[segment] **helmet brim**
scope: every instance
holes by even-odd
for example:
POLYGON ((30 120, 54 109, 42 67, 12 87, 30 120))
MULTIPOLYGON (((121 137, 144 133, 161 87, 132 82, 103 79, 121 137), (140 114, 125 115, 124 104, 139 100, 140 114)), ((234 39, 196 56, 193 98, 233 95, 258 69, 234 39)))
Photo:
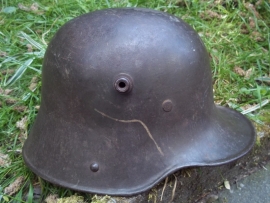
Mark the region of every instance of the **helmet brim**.
MULTIPOLYGON (((95 146, 88 146, 89 152, 84 151, 90 143, 85 143, 84 138, 80 138, 79 128, 74 129, 74 123, 65 122, 41 111, 32 130, 30 135, 23 148, 23 156, 26 163, 32 171, 42 178, 48 181, 61 186, 80 191, 102 194, 127 196, 137 194, 145 191, 151 188, 157 183, 168 175, 182 168, 194 166, 214 166, 228 163, 237 159, 248 153, 254 144, 256 137, 254 128, 252 124, 247 118, 237 111, 224 107, 216 106, 212 112, 212 116, 205 120, 205 124, 194 126, 195 131, 190 128, 189 138, 181 142, 181 136, 178 136, 178 140, 172 139, 170 144, 166 150, 164 147, 166 140, 157 140, 164 152, 164 156, 160 155, 153 144, 152 149, 138 150, 132 154, 122 151, 123 156, 115 157, 112 150, 110 154, 106 154, 106 149, 102 149, 96 154, 96 150, 95 146), (90 171, 89 166, 93 160, 97 160, 97 156, 100 160, 100 171, 94 173, 90 171), (56 136, 60 133, 66 134, 66 139, 62 136, 56 136), (74 136, 76 138, 69 139, 74 136)), ((98 145, 98 140, 90 139, 94 145, 98 145)), ((132 146, 125 149, 132 151, 132 146)), ((95 134, 101 134, 101 132, 92 132, 95 134)))

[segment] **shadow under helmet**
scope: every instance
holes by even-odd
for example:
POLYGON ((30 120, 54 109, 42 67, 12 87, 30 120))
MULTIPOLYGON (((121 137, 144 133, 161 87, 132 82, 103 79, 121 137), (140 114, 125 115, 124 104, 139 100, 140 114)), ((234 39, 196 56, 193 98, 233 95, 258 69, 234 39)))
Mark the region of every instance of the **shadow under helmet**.
POLYGON ((255 132, 251 123, 241 114, 231 109, 214 105, 211 72, 208 53, 199 36, 191 27, 177 17, 158 11, 134 8, 98 10, 81 16, 66 23, 55 35, 48 46, 43 63, 42 78, 42 99, 37 118, 23 147, 23 157, 28 167, 39 176, 48 181, 71 189, 93 193, 115 195, 133 195, 147 190, 170 174, 184 167, 197 166, 212 166, 228 163, 246 154, 253 146, 255 139, 255 132))

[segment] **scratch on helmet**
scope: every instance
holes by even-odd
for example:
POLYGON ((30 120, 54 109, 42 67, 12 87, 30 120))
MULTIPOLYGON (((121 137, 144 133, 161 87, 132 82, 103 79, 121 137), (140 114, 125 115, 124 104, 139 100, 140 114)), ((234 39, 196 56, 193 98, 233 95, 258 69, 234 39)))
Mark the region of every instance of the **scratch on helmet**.
POLYGON ((107 115, 104 113, 96 109, 93 109, 97 112, 103 116, 115 121, 125 123, 139 123, 143 126, 150 138, 154 143, 155 144, 157 149, 163 157, 164 155, 164 154, 161 149, 158 145, 154 138, 153 137, 145 123, 144 123, 140 120, 135 119, 129 120, 123 120, 117 119, 107 115))

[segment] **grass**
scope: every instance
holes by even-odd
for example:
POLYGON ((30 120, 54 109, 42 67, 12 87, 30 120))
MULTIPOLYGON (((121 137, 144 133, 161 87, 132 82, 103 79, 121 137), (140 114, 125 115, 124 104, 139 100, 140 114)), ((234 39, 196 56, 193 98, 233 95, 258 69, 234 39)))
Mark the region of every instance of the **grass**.
MULTIPOLYGON (((270 56, 269 52, 270 46, 270 4, 266 1, 253 1, 246 3, 240 1, 188 1, 150 0, 146 1, 140 0, 62 0, 41 0, 36 3, 30 0, 24 1, 15 0, 11 1, 1 0, 0 25, 0 130, 0 159, 2 163, 0 167, 0 202, 34 202, 34 189, 36 185, 40 185, 42 189, 42 196, 43 200, 50 194, 57 194, 59 198, 74 195, 76 192, 54 186, 38 178, 24 165, 21 154, 22 145, 36 116, 40 102, 41 73, 42 61, 46 47, 52 36, 64 23, 73 18, 87 12, 110 7, 146 7, 171 13, 183 19, 188 23, 198 32, 208 49, 212 68, 215 99, 216 103, 233 108, 246 114, 251 120, 261 125, 269 125, 270 121, 269 105, 270 93, 270 56), (4 194, 4 190, 19 177, 23 177, 23 181, 13 188, 13 192, 4 194)), ((87 202, 91 202, 91 195, 81 194, 87 202)))

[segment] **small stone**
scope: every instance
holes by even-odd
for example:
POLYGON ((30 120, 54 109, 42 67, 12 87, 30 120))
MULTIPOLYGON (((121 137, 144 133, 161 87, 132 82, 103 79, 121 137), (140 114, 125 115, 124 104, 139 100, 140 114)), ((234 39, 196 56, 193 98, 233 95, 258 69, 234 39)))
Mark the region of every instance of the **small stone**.
POLYGON ((219 196, 218 198, 218 195, 216 195, 212 194, 208 196, 206 202, 207 203, 211 203, 217 200, 218 200, 219 196))

